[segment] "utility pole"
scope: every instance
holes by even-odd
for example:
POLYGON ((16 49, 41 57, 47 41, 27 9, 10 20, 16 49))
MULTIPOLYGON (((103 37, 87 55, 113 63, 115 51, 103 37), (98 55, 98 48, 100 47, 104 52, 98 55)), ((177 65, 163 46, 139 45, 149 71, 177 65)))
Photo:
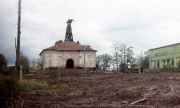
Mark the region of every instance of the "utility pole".
POLYGON ((21 0, 19 0, 18 5, 18 20, 17 27, 18 25, 17 30, 17 41, 16 54, 16 68, 19 73, 20 71, 20 39, 21 29, 20 31, 21 23, 21 0))
MULTIPOLYGON (((17 47, 16 42, 17 42, 15 37, 15 51, 17 51, 17 47)), ((17 67, 16 66, 16 60, 15 63, 15 71, 17 67)))
POLYGON ((139 73, 142 73, 142 49, 141 51, 140 64, 139 73))
POLYGON ((84 48, 84 73, 85 71, 85 66, 86 68, 85 61, 85 54, 86 50, 85 52, 86 48, 86 45, 84 48))

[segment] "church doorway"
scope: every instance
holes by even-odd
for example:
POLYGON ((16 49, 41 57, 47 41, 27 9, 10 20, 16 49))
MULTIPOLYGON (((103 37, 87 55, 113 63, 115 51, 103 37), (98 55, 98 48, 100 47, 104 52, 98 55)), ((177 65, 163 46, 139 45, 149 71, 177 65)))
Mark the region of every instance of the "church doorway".
POLYGON ((66 62, 66 68, 74 68, 74 61, 72 59, 68 59, 66 62))

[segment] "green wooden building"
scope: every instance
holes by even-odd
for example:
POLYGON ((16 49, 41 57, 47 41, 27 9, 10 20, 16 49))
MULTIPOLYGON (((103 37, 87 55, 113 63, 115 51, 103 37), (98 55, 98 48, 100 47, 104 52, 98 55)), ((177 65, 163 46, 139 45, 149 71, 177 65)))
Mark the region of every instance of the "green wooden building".
POLYGON ((149 50, 149 69, 154 69, 169 68, 177 68, 178 66, 178 62, 180 62, 180 43, 176 43, 176 44, 169 45, 156 48, 152 49, 149 50))

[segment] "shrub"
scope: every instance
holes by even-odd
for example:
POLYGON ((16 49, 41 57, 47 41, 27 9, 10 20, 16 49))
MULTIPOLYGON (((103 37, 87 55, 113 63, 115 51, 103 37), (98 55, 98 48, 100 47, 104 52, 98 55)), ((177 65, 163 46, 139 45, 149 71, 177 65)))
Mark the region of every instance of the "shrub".
POLYGON ((0 72, 2 69, 3 68, 7 66, 7 62, 5 56, 2 54, 0 54, 0 72))
POLYGON ((20 58, 20 64, 23 68, 23 73, 28 73, 29 71, 30 65, 29 64, 29 60, 27 56, 21 51, 20 58))
POLYGON ((13 76, 0 74, 0 91, 1 93, 5 92, 16 91, 31 91, 41 89, 46 88, 48 87, 48 83, 46 82, 34 80, 19 80, 15 77, 17 76, 13 76))
POLYGON ((11 76, 15 74, 17 74, 17 72, 14 67, 5 67, 7 68, 2 68, 4 69, 0 70, 0 74, 6 75, 10 75, 11 76))
POLYGON ((12 77, 13 76, 0 75, 0 88, 1 92, 10 91, 14 91, 18 90, 19 86, 18 80, 12 77))

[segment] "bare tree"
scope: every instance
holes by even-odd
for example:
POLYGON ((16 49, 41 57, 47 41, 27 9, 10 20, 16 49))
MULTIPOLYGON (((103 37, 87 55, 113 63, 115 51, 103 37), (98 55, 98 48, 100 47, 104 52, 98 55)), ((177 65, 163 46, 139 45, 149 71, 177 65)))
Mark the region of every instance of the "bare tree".
MULTIPOLYGON (((116 66, 116 71, 117 70, 119 70, 119 64, 120 58, 119 60, 120 54, 119 55, 120 44, 117 43, 113 45, 112 50, 113 48, 112 54, 113 52, 113 59, 112 57, 113 63, 114 64, 116 64, 114 66, 116 66)), ((115 67, 114 67, 114 68, 115 68, 115 67)))
POLYGON ((117 43, 115 44, 114 44, 112 48, 113 48, 113 61, 116 66, 116 70, 118 71, 121 70, 121 71, 133 66, 133 65, 135 62, 135 58, 133 57, 134 55, 133 51, 133 47, 129 47, 125 44, 121 44, 117 43))
POLYGON ((123 54, 122 52, 123 59, 123 63, 121 65, 121 69, 125 70, 126 68, 126 56, 127 58, 126 54, 127 56, 126 44, 122 44, 122 50, 123 54))
POLYGON ((101 55, 97 55, 96 60, 96 64, 98 69, 102 68, 101 67, 101 55))
POLYGON ((112 56, 108 54, 100 54, 102 55, 98 55, 97 58, 97 62, 100 69, 107 70, 107 68, 109 68, 111 66, 112 56))
POLYGON ((34 58, 33 59, 31 62, 31 69, 37 69, 39 64, 38 63, 38 59, 34 58))
POLYGON ((134 56, 133 47, 128 47, 127 50, 127 67, 133 68, 134 64, 135 64, 135 60, 136 60, 134 56))

